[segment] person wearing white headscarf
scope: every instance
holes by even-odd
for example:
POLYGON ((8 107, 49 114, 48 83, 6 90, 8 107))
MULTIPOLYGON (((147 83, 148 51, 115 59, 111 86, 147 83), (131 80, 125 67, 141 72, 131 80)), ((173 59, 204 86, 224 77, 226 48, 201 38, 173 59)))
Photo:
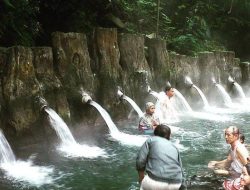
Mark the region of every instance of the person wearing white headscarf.
POLYGON ((146 111, 142 117, 140 118, 139 123, 139 127, 138 125, 139 130, 144 132, 149 131, 153 131, 156 126, 159 125, 159 118, 156 117, 154 113, 155 111, 155 107, 154 103, 150 102, 147 102, 145 108, 146 106, 146 111))

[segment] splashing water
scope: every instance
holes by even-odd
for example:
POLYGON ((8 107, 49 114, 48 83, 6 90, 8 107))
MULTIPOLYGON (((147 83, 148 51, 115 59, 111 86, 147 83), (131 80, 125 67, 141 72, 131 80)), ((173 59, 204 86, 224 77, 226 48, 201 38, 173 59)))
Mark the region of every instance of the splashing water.
POLYGON ((52 167, 48 167, 34 166, 31 160, 25 161, 16 160, 13 152, 8 142, 3 134, 1 130, 0 131, 0 150, 1 160, 0 167, 5 173, 6 178, 15 181, 28 183, 34 186, 38 186, 38 187, 44 184, 47 184, 52 183, 52 179, 50 175, 54 172, 52 167))
POLYGON ((173 143, 180 151, 181 152, 188 150, 190 148, 188 148, 181 144, 179 139, 175 139, 173 142, 173 143))
POLYGON ((109 129, 111 134, 119 133, 119 131, 109 115, 99 104, 94 101, 91 101, 90 104, 91 105, 95 107, 99 112, 102 116, 106 123, 109 129))
MULTIPOLYGON (((175 96, 179 99, 172 99, 174 100, 173 103, 175 103, 174 106, 178 107, 177 103, 176 105, 176 102, 181 101, 182 106, 178 109, 183 111, 179 112, 180 115, 184 114, 185 118, 187 116, 201 119, 217 121, 227 121, 232 119, 229 117, 216 114, 200 112, 196 112, 192 110, 192 109, 182 94, 176 89, 174 89, 175 91, 175 96)), ((210 105, 209 107, 204 107, 207 109, 205 110, 211 109, 210 105)), ((193 86, 195 86, 194 84, 193 86)))
POLYGON ((113 138, 119 141, 121 144, 131 146, 139 146, 139 147, 143 145, 143 143, 147 140, 148 136, 136 135, 132 135, 121 132, 117 133, 111 135, 112 137, 113 138))
POLYGON ((159 100, 159 93, 158 93, 154 91, 150 91, 150 93, 148 94, 150 94, 158 100, 159 100))
POLYGON ((83 143, 83 145, 76 143, 77 144, 61 145, 57 148, 62 152, 64 153, 64 156, 69 157, 81 157, 90 158, 102 157, 107 158, 108 156, 106 152, 102 149, 98 147, 94 146, 84 145, 83 143))
POLYGON ((111 137, 116 140, 120 142, 122 144, 132 146, 140 146, 145 142, 147 138, 146 136, 136 135, 132 135, 124 133, 119 131, 114 123, 105 109, 102 108, 99 104, 94 101, 90 101, 90 103, 89 104, 95 107, 99 112, 102 116, 106 123, 109 129, 111 137))
POLYGON ((156 102, 155 109, 155 114, 159 119, 161 124, 162 123, 174 123, 179 121, 179 119, 177 115, 176 107, 174 106, 172 102, 164 92, 160 92, 158 98, 159 96, 159 100, 156 102))
POLYGON ((84 145, 78 144, 75 140, 68 127, 66 124, 54 110, 50 108, 45 108, 45 111, 49 114, 50 118, 50 121, 53 128, 56 132, 62 143, 61 144, 58 148, 60 151, 64 153, 64 156, 71 157, 78 157, 93 158, 101 156, 102 157, 107 157, 106 152, 102 149, 98 147, 94 146, 84 145))
POLYGON ((1 163, 5 163, 9 162, 7 163, 15 162, 15 156, 9 144, 1 130, 0 131, 0 147, 1 163))
POLYGON ((195 85, 192 86, 198 91, 198 92, 201 97, 204 104, 205 109, 206 107, 210 107, 208 102, 203 92, 195 85))
POLYGON ((226 91, 223 87, 222 85, 218 84, 214 85, 217 87, 220 93, 221 94, 224 101, 225 105, 232 105, 232 101, 230 97, 226 91))
POLYGON ((232 118, 228 116, 224 115, 215 114, 211 113, 203 112, 192 112, 192 114, 190 116, 195 118, 207 120, 214 121, 219 121, 223 122, 232 120, 232 118))
POLYGON ((49 118, 51 125, 60 139, 64 145, 76 144, 76 142, 69 129, 67 125, 66 124, 54 110, 50 108, 45 108, 45 110, 48 114, 50 116, 49 118))
POLYGON ((192 109, 182 94, 176 89, 174 89, 175 95, 178 99, 180 102, 181 100, 182 106, 182 110, 189 112, 192 112, 192 109))
POLYGON ((34 166, 32 162, 30 161, 22 161, 18 160, 14 162, 6 162, 1 164, 1 168, 5 171, 5 174, 9 180, 12 180, 20 182, 27 182, 32 185, 35 186, 39 187, 45 184, 49 184, 53 182, 51 175, 52 174, 54 170, 52 167, 48 167, 34 166))
POLYGON ((244 92, 241 86, 236 82, 234 82, 234 85, 240 97, 240 98, 245 99, 246 97, 244 92))

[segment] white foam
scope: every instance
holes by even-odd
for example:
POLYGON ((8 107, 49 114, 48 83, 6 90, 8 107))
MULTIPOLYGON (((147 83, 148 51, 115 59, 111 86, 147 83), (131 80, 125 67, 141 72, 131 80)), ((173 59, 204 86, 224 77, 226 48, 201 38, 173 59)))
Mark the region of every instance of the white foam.
POLYGON ((40 187, 41 185, 48 184, 53 182, 51 175, 52 174, 54 169, 51 167, 37 166, 33 165, 32 161, 22 161, 18 160, 14 162, 7 162, 1 163, 0 167, 5 171, 5 174, 7 178, 11 180, 15 180, 21 182, 26 182, 32 185, 40 187))
POLYGON ((58 151, 59 150, 64 153, 63 156, 70 157, 79 157, 92 158, 103 157, 107 157, 107 154, 104 149, 102 149, 96 146, 82 145, 77 143, 74 143, 70 144, 63 144, 58 147, 58 151))
POLYGON ((142 146, 146 140, 147 140, 148 136, 138 135, 132 135, 121 132, 113 132, 115 133, 111 133, 111 137, 116 140, 120 142, 121 144, 131 146, 142 146))

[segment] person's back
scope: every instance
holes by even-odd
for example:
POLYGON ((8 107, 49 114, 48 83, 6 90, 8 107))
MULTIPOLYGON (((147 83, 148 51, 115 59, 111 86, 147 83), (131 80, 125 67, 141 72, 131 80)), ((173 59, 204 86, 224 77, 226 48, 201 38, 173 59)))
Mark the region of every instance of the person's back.
MULTIPOLYGON (((146 165, 146 172, 151 178, 156 180, 170 182, 177 183, 181 183, 182 177, 182 172, 181 165, 179 156, 179 152, 177 148, 168 140, 161 137, 155 136, 150 138, 149 138, 147 142, 150 149, 147 159, 148 159, 148 161, 146 165)), ((145 157, 138 157, 138 159, 145 159, 145 157)), ((138 163, 140 163, 140 160, 138 160, 138 163)))
POLYGON ((182 164, 179 152, 177 148, 169 141, 171 132, 170 128, 166 125, 160 124, 155 128, 154 133, 155 136, 148 138, 141 148, 138 154, 136 162, 136 166, 139 176, 139 181, 141 184, 141 190, 155 190, 153 189, 162 190, 179 190, 181 186, 181 188, 186 189, 185 181, 183 172, 182 168, 182 164), (144 176, 144 172, 148 173, 144 176))

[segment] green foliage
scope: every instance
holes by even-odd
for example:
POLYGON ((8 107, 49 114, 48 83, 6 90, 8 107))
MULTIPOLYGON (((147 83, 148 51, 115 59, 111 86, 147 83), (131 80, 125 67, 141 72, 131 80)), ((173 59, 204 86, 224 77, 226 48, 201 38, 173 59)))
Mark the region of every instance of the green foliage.
POLYGON ((0 13, 1 11, 0 18, 1 22, 0 23, 0 43, 7 46, 10 45, 24 45, 29 46, 34 45, 35 36, 38 35, 39 29, 39 24, 36 20, 36 14, 38 10, 38 8, 35 2, 25 0, 13 1, 9 0, 5 0, 1 2, 0 3, 0 13))
POLYGON ((83 32, 91 35, 93 28, 98 26, 105 27, 118 27, 119 32, 141 33, 147 35, 156 33, 157 27, 157 13, 159 9, 159 36, 167 41, 169 51, 170 50, 190 55, 194 55, 199 51, 204 51, 224 49, 235 50, 236 54, 244 58, 249 56, 250 43, 241 43, 250 41, 250 0, 227 0, 221 1, 211 0, 207 1, 197 0, 192 1, 184 0, 170 0, 166 1, 160 0, 73 0, 69 1, 57 0, 2 0, 0 3, 0 44, 6 46, 17 45, 49 45, 51 39, 50 34, 55 31, 70 32, 83 32), (126 27, 119 27, 110 16, 119 19, 126 27))

